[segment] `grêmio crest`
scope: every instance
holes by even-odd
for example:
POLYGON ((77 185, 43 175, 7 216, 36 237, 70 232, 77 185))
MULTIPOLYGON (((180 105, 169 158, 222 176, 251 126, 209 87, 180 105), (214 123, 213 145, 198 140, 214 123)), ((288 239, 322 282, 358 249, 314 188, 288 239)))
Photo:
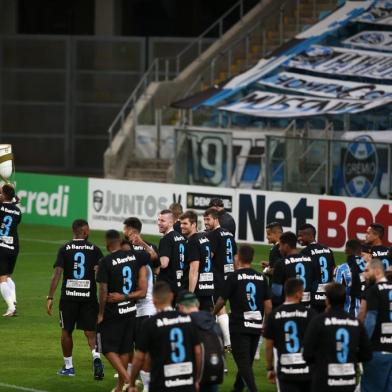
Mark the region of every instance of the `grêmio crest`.
POLYGON ((366 135, 363 135, 355 139, 352 143, 348 144, 346 152, 343 161, 343 168, 344 186, 346 191, 349 196, 360 197, 367 197, 371 192, 375 186, 378 175, 378 156, 376 147, 371 137, 366 135))

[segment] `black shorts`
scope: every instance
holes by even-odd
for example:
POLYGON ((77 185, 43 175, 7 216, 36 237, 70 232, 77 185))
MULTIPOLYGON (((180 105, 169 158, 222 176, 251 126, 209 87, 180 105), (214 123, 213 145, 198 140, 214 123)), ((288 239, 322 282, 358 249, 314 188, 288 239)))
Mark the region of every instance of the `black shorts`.
POLYGON ((14 252, 10 252, 0 247, 0 276, 9 275, 13 273, 15 267, 17 256, 18 254, 14 252))
POLYGON ((141 334, 142 328, 143 323, 144 325, 145 320, 149 319, 149 318, 153 316, 146 316, 136 317, 135 324, 134 336, 135 346, 135 350, 139 349, 138 348, 138 337, 139 339, 141 334))
POLYGON ((132 317, 128 317, 104 320, 98 325, 97 332, 97 341, 98 351, 104 354, 111 352, 122 354, 131 353, 134 345, 135 318, 133 315, 132 317))
POLYGON ((278 380, 280 392, 310 392, 311 390, 311 381, 293 381, 283 380, 279 378, 278 380))
POLYGON ((88 331, 96 331, 96 326, 98 314, 98 302, 94 301, 79 301, 60 300, 59 308, 60 314, 60 326, 67 331, 72 332, 75 328, 75 324, 77 329, 88 331))
POLYGON ((204 311, 210 312, 212 311, 215 305, 214 297, 212 296, 197 296, 198 302, 199 300, 200 305, 199 309, 202 310, 206 310, 204 311))

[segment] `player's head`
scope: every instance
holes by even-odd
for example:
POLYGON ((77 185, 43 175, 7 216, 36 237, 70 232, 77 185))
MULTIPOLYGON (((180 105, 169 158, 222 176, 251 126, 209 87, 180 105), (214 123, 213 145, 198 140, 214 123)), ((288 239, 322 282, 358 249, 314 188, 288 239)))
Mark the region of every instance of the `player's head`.
POLYGON ((219 227, 219 215, 218 211, 214 208, 211 207, 206 210, 203 215, 204 221, 204 223, 206 230, 213 230, 219 227))
POLYGON ((372 253, 371 246, 365 243, 366 244, 361 244, 361 256, 368 264, 372 258, 372 253))
POLYGON ((121 248, 121 238, 120 233, 116 230, 110 230, 106 231, 105 236, 106 247, 109 252, 112 252, 121 248))
POLYGON ((298 235, 298 243, 303 246, 306 246, 315 241, 316 235, 316 230, 314 226, 310 224, 304 224, 299 228, 298 235))
POLYGON ((182 214, 183 213, 183 209, 181 204, 179 203, 172 203, 169 207, 173 215, 174 221, 177 221, 182 214))
POLYGON ((87 221, 83 219, 77 219, 73 221, 72 225, 72 229, 74 236, 74 238, 79 239, 88 239, 89 233, 90 233, 89 226, 87 221))
POLYGON ((362 246, 360 241, 356 239, 351 239, 353 240, 349 240, 346 242, 345 251, 346 255, 351 256, 361 256, 362 246))
POLYGON ((382 243, 382 239, 384 235, 384 226, 380 224, 374 223, 372 223, 367 229, 366 236, 366 240, 365 238, 366 243, 372 246, 377 245, 381 245, 382 243))
POLYGON ((171 290, 169 284, 164 281, 159 281, 154 285, 153 292, 153 300, 154 306, 158 309, 163 309, 171 305, 173 300, 173 294, 171 290))
POLYGON ((222 199, 220 198, 213 198, 210 200, 209 207, 210 208, 214 208, 219 211, 223 210, 224 208, 224 204, 222 199))
POLYGON ((126 219, 125 219, 123 223, 123 232, 125 237, 128 238, 133 234, 140 234, 142 229, 142 223, 139 218, 135 217, 130 217, 126 219))
POLYGON ((238 248, 237 262, 237 266, 240 267, 245 267, 250 266, 253 260, 254 256, 254 250, 251 246, 247 245, 243 245, 238 248))
POLYGON ((188 210, 180 216, 181 228, 182 234, 188 237, 195 233, 197 230, 197 215, 195 211, 191 210, 188 210))
POLYGON ((176 302, 178 310, 183 313, 188 314, 199 310, 200 303, 199 302, 195 294, 191 292, 184 290, 179 293, 176 298, 176 302))
POLYGON ((366 280, 370 283, 374 283, 381 279, 385 276, 384 266, 382 261, 381 260, 377 258, 373 258, 373 259, 369 261, 366 265, 365 270, 365 276, 366 280))
POLYGON ((333 282, 327 285, 325 290, 326 294, 326 303, 327 307, 344 307, 344 306, 346 299, 346 290, 345 286, 339 283, 333 282))
POLYGON ((132 250, 132 246, 128 239, 122 239, 120 245, 122 250, 127 251, 132 250))
POLYGON ((172 211, 169 209, 165 209, 160 212, 158 216, 158 224, 159 232, 162 233, 166 233, 172 229, 173 228, 174 220, 172 211))
POLYGON ((286 300, 292 302, 299 303, 301 302, 304 291, 304 284, 302 280, 301 279, 293 278, 288 278, 284 285, 284 289, 286 300))
POLYGON ((297 242, 297 236, 292 232, 288 231, 281 234, 279 241, 279 248, 281 255, 285 257, 286 256, 293 252, 296 248, 297 242))
POLYGON ((19 200, 16 195, 15 189, 13 185, 6 183, 8 184, 4 184, 1 188, 0 199, 2 201, 8 202, 12 202, 15 198, 17 203, 19 200))
POLYGON ((274 221, 275 222, 271 222, 266 225, 266 236, 269 244, 275 244, 278 242, 283 231, 283 228, 280 222, 274 221))

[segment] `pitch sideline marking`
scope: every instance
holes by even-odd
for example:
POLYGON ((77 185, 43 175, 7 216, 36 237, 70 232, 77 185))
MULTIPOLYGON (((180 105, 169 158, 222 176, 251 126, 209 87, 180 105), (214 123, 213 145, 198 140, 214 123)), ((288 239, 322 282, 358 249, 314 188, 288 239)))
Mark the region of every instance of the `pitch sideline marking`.
POLYGON ((31 392, 47 392, 49 391, 39 390, 37 389, 24 387, 11 384, 3 383, 0 382, 0 387, 4 387, 17 390, 31 392))

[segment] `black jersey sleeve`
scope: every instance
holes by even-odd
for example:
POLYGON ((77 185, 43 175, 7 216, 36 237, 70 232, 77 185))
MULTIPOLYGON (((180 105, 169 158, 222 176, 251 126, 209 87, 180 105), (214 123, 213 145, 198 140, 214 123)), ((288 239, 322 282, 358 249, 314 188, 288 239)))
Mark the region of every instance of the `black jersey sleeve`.
POLYGON ((218 231, 214 230, 207 233, 207 238, 209 239, 211 248, 211 252, 214 254, 216 253, 218 245, 217 236, 217 232, 218 231))
POLYGON ((283 285, 285 281, 285 275, 284 260, 280 260, 275 266, 272 279, 272 283, 283 285))
POLYGON ((59 267, 64 269, 65 261, 64 247, 61 247, 58 251, 57 255, 56 260, 53 266, 55 269, 55 267, 59 267))
POLYGON ((193 347, 201 343, 201 340, 199 334, 198 329, 196 325, 192 323, 191 326, 191 330, 190 334, 191 338, 191 342, 193 347))
POLYGON ((102 283, 108 283, 109 279, 107 267, 105 260, 106 259, 101 259, 99 263, 96 279, 97 282, 102 283))
POLYGON ((274 335, 275 327, 274 323, 275 319, 275 311, 273 311, 269 317, 267 319, 264 331, 264 335, 263 336, 267 339, 275 340, 274 339, 274 335))
POLYGON ((156 253, 158 253, 160 257, 169 257, 170 259, 172 249, 172 245, 169 237, 167 236, 165 236, 161 238, 159 242, 159 251, 156 253))
POLYGON ((96 263, 98 266, 99 262, 104 256, 100 248, 96 246, 95 245, 95 249, 96 263))
POLYGON ((379 306, 379 299, 377 293, 377 286, 378 285, 374 284, 368 288, 365 292, 364 295, 364 299, 366 300, 367 310, 370 311, 374 310, 378 310, 379 306))
POLYGON ((234 289, 236 274, 232 273, 230 274, 229 274, 225 282, 224 283, 222 293, 221 295, 224 300, 227 300, 232 297, 232 296, 234 289))
POLYGON ((187 261, 188 263, 194 261, 200 261, 200 250, 197 242, 193 240, 192 240, 188 242, 187 247, 187 261))
POLYGON ((359 324, 360 332, 359 345, 358 356, 358 360, 361 362, 366 362, 372 359, 372 349, 370 339, 369 341, 368 335, 364 326, 361 321, 359 324))
POLYGON ((306 331, 304 338, 304 345, 303 356, 305 361, 309 363, 314 362, 315 352, 317 352, 317 348, 321 334, 320 325, 321 327, 320 316, 313 318, 310 322, 306 331))

